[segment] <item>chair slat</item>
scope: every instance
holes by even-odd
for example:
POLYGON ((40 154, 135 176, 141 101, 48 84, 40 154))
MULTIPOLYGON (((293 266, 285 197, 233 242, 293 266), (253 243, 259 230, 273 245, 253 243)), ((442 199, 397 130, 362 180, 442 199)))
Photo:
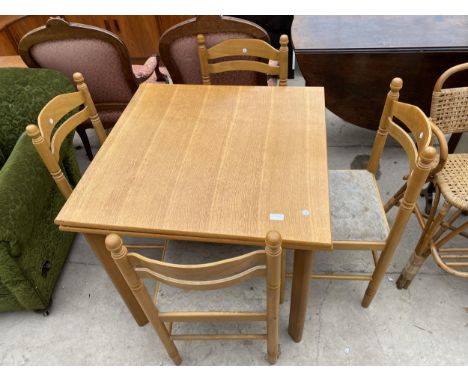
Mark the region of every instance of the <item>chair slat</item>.
POLYGON ((64 122, 57 130, 54 135, 50 144, 52 154, 58 162, 60 158, 60 149, 63 142, 69 134, 72 131, 76 129, 76 127, 85 121, 89 118, 89 112, 86 106, 84 109, 73 115, 64 122))
POLYGON ((179 322, 206 321, 204 320, 215 321, 265 321, 267 317, 266 312, 236 312, 214 311, 208 312, 160 312, 159 315, 161 319, 165 322, 172 322, 174 321, 179 322))
POLYGON ((170 278, 179 279, 190 281, 202 280, 232 276, 254 266, 265 264, 265 250, 261 250, 248 253, 241 256, 207 264, 201 264, 191 265, 167 263, 160 261, 146 258, 136 253, 129 253, 128 258, 133 267, 146 268, 156 273, 158 273, 170 278))
POLYGON ((411 171, 414 167, 417 159, 418 152, 415 144, 408 134, 398 125, 393 121, 389 118, 388 122, 389 126, 389 133, 403 148, 408 158, 410 166, 411 171))
POLYGON ((418 151, 430 145, 432 137, 432 128, 429 120, 423 112, 416 106, 401 102, 395 102, 392 110, 393 116, 397 118, 404 123, 406 127, 410 130, 414 137, 418 150, 418 151))
POLYGON ((68 113, 77 107, 84 104, 85 100, 81 92, 73 92, 75 93, 62 94, 54 98, 45 105, 38 117, 38 125, 46 142, 50 145, 52 131, 58 122, 68 113))
POLYGON ((231 71, 256 71, 265 73, 271 75, 278 75, 280 68, 276 67, 260 62, 256 61, 240 60, 233 60, 231 61, 225 61, 208 65, 211 73, 219 73, 231 71))
POLYGON ((185 280, 172 278, 162 274, 158 273, 146 268, 136 268, 135 271, 138 275, 143 278, 150 277, 166 284, 177 288, 195 290, 210 290, 226 288, 232 286, 242 283, 253 277, 264 276, 266 273, 266 268, 265 264, 260 266, 256 266, 232 276, 219 279, 194 281, 192 280, 185 280))
POLYGON ((250 56, 259 57, 272 60, 278 60, 278 50, 274 48, 266 42, 262 40, 250 39, 227 39, 208 49, 207 54, 209 60, 230 56, 250 56))

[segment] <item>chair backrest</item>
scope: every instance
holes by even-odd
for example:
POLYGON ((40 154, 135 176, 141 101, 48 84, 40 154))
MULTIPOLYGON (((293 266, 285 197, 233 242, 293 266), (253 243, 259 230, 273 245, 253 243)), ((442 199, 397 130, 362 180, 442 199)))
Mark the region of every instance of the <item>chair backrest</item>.
MULTIPOLYGON (((253 38, 260 39, 266 42, 270 42, 268 34, 265 30, 256 24, 245 20, 232 17, 213 16, 199 16, 176 25, 164 32, 160 39, 159 46, 160 57, 166 66, 173 82, 177 84, 202 84, 202 80, 198 55, 197 34, 205 34, 207 48, 226 39, 239 38, 253 38)), ((267 78, 265 74, 254 72, 228 72, 213 76, 212 84, 249 85, 267 85, 267 78)))
POLYGON ((85 85, 82 73, 74 73, 73 78, 77 86, 78 92, 69 93, 56 96, 45 105, 39 114, 38 119, 38 125, 31 124, 26 127, 26 132, 30 137, 40 156, 66 200, 72 192, 72 187, 64 175, 60 166, 60 149, 62 144, 68 135, 82 123, 90 119, 102 146, 106 138, 106 134, 100 120, 86 84, 85 85), (81 110, 76 111, 79 106, 82 106, 81 110))
POLYGON ((207 85, 211 84, 211 74, 235 71, 252 71, 279 76, 279 86, 287 86, 288 66, 288 44, 289 40, 287 35, 280 36, 280 46, 279 51, 266 42, 258 39, 227 39, 209 48, 205 46, 205 36, 200 33, 197 37, 199 52, 199 57, 203 84, 207 85), (268 60, 276 61, 279 65, 273 66, 250 58, 258 57, 268 60), (219 59, 229 59, 220 62, 219 59))
POLYGON ((425 151, 431 146, 432 136, 432 124, 428 117, 416 106, 404 103, 398 101, 399 95, 403 82, 400 78, 395 78, 391 81, 390 88, 383 110, 368 166, 368 170, 375 174, 378 168, 382 152, 388 135, 395 139, 402 147, 406 153, 411 171, 416 168, 417 164, 425 158, 425 151), (409 134, 400 124, 402 123, 409 130, 409 134))
POLYGON ((445 134, 454 133, 460 133, 468 131, 468 87, 447 88, 443 88, 446 81, 453 75, 463 71, 468 70, 468 62, 455 66, 449 69, 442 74, 437 81, 434 87, 431 106, 430 116, 432 120, 445 134))
POLYGON ((127 48, 118 36, 106 30, 92 26, 69 22, 60 18, 52 18, 47 21, 46 25, 35 29, 26 34, 19 42, 19 53, 26 64, 30 67, 55 69, 65 74, 71 79, 75 72, 81 72, 85 77, 96 104, 127 104, 135 92, 138 86, 133 73, 127 48))
MULTIPOLYGON (((379 127, 377 131, 367 169, 375 175, 378 169, 381 155, 389 134, 403 147, 408 159, 410 170, 404 191, 404 195, 400 202, 400 206, 391 228, 383 251, 394 252, 415 206, 416 201, 431 171, 435 166, 436 151, 432 145, 432 124, 429 119, 418 107, 398 101, 399 95, 403 82, 400 78, 394 78, 391 82, 381 117, 379 127), (399 124, 403 124, 409 130, 409 134, 399 124)), ((391 261, 391 256, 386 260, 391 261)))
MULTIPOLYGON (((259 339, 267 339, 267 347, 268 357, 271 363, 275 363, 278 353, 278 329, 279 297, 281 258, 281 235, 275 231, 270 231, 266 237, 266 246, 264 250, 258 250, 234 258, 205 264, 189 265, 174 264, 146 258, 136 253, 129 253, 118 235, 114 234, 108 235, 106 239, 106 247, 110 251, 115 262, 146 315, 155 329, 169 354, 176 364, 180 364, 181 360, 173 341, 179 337, 171 334, 171 330, 165 326, 163 322, 228 320, 267 321, 267 334, 259 339), (239 284, 255 276, 265 276, 267 283, 267 311, 258 312, 160 312, 153 302, 151 296, 142 279, 149 278, 174 287, 192 290, 211 290, 224 288, 239 284)), ((183 337, 185 339, 197 339, 196 335, 183 337)), ((216 334, 212 339, 224 337, 216 334)), ((229 339, 235 339, 236 335, 229 335, 229 339)), ((204 335, 198 338, 205 338, 210 336, 204 335)))

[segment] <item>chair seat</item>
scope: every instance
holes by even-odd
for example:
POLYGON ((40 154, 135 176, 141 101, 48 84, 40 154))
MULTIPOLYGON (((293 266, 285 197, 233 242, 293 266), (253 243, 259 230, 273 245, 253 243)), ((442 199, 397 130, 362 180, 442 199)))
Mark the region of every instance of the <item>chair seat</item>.
POLYGON ((389 230, 388 224, 381 200, 379 191, 373 174, 365 170, 331 170, 329 174, 330 197, 332 228, 332 241, 343 241, 384 242, 388 236, 389 230))
POLYGON ((468 154, 449 154, 444 167, 436 176, 436 181, 444 197, 449 203, 458 208, 464 210, 468 210, 468 154))

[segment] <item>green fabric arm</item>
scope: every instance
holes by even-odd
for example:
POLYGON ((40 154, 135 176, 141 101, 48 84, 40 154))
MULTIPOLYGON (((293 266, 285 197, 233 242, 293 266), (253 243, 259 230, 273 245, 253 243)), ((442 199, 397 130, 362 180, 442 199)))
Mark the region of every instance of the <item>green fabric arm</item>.
POLYGON ((0 241, 0 279, 3 284, 17 300, 22 307, 26 309, 37 309, 37 307, 45 306, 46 302, 42 300, 41 296, 31 283, 22 272, 18 272, 18 266, 15 259, 9 255, 9 251, 8 244, 0 241))
POLYGON ((23 132, 16 144, 4 166, 0 171, 0 242, 8 242, 10 255, 17 256, 21 253, 21 246, 28 241, 37 218, 43 209, 51 191, 55 184, 32 144, 31 139, 23 132))

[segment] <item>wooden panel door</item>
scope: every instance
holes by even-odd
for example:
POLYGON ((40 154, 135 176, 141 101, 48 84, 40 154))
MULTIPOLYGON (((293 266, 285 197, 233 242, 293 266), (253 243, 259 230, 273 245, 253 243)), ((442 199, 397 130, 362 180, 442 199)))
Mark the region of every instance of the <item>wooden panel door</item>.
POLYGON ((105 29, 119 36, 128 48, 129 54, 132 60, 140 62, 157 52, 159 41, 159 30, 155 16, 86 16, 65 16, 66 20, 73 22, 96 26, 100 28, 105 29))
POLYGON ((110 25, 111 31, 119 35, 126 45, 129 51, 130 56, 134 59, 145 59, 158 51, 160 33, 155 16, 107 16, 107 24, 110 25))
POLYGON ((196 16, 186 15, 182 16, 178 15, 165 15, 163 16, 156 16, 157 22, 158 22, 159 30, 161 35, 168 29, 174 25, 181 22, 189 19, 194 17, 196 16))
POLYGON ((6 30, 2 30, 4 31, 0 31, 0 56, 15 55, 17 54, 17 48, 14 44, 10 39, 6 30))
POLYGON ((19 42, 24 35, 31 30, 41 26, 45 25, 50 16, 40 16, 34 15, 36 16, 27 16, 19 19, 7 27, 9 34, 11 43, 17 47, 19 42))

